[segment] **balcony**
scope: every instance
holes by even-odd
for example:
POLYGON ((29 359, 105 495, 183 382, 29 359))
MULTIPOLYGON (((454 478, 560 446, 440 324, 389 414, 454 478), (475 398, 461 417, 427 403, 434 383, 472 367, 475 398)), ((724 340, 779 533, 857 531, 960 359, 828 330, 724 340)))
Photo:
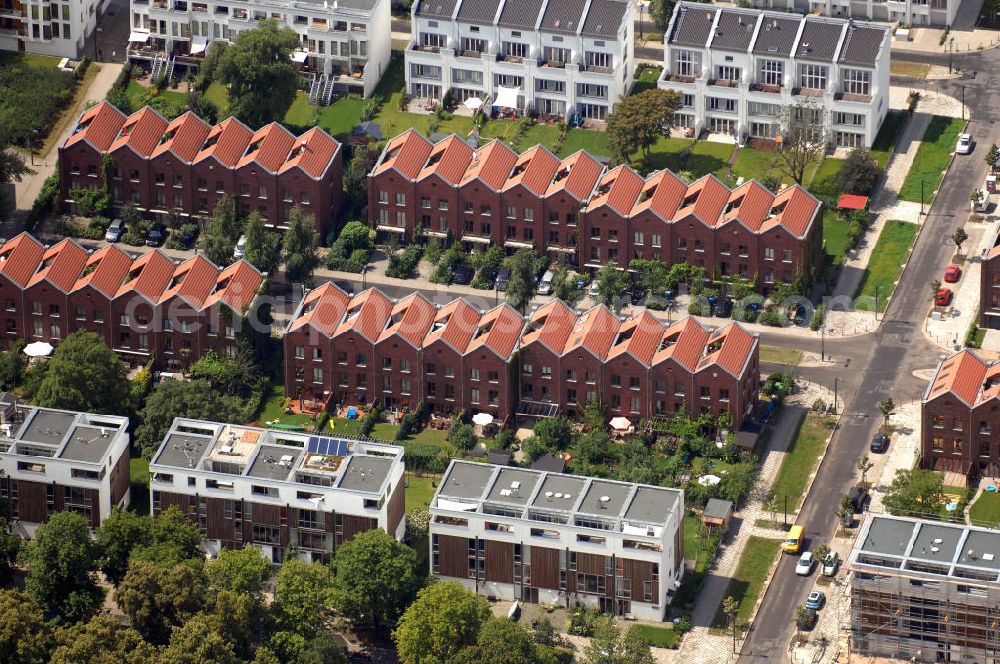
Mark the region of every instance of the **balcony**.
POLYGON ((613 74, 613 69, 609 67, 594 65, 585 65, 582 69, 587 72, 592 73, 609 75, 613 74))
POLYGON ((514 64, 521 64, 525 59, 521 56, 514 55, 508 54, 503 54, 498 57, 498 61, 514 64))
POLYGON ((687 76, 676 74, 671 74, 664 80, 675 83, 689 84, 693 84, 696 80, 696 76, 687 76))
POLYGON ((835 94, 835 100, 840 101, 860 103, 870 104, 872 100, 872 96, 870 95, 857 94, 851 93, 839 92, 835 94))
POLYGON ((441 47, 437 46, 427 45, 413 44, 412 50, 421 52, 440 53, 441 47))
POLYGON ((22 9, 0 7, 0 18, 14 18, 16 19, 24 17, 24 13, 22 9))
POLYGON ((792 94, 795 96, 804 96, 818 98, 822 98, 826 92, 821 89, 817 89, 796 87, 792 89, 792 94))
POLYGON ((466 50, 456 53, 460 57, 477 59, 481 59, 483 52, 476 50, 466 50))
POLYGON ((759 83, 755 82, 750 84, 750 91, 774 94, 780 94, 782 90, 782 86, 778 85, 759 83))
POLYGON ((726 79, 711 79, 708 81, 708 85, 713 86, 731 88, 736 88, 738 85, 738 81, 734 81, 726 79))
POLYGON ((540 62, 540 66, 547 68, 565 69, 567 63, 565 61, 553 60, 544 60, 540 62))

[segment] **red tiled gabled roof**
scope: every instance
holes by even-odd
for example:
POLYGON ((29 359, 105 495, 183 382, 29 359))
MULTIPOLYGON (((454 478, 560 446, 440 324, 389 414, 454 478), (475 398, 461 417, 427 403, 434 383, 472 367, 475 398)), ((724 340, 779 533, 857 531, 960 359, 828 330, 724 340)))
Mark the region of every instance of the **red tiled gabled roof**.
POLYGON ((139 155, 143 157, 149 157, 158 143, 167 125, 166 120, 153 109, 148 106, 137 111, 127 118, 115 138, 108 151, 113 152, 123 147, 128 146, 139 155))
POLYGON ((561 300, 555 299, 535 311, 530 318, 521 340, 521 346, 525 347, 534 342, 541 343, 557 356, 563 354, 568 339, 576 324, 577 314, 561 300))
POLYGON ((392 301, 378 289, 370 288, 354 296, 349 302, 343 320, 336 330, 335 336, 351 331, 356 331, 373 343, 377 341, 392 311, 392 301))
POLYGON ((292 332, 308 325, 327 337, 331 337, 342 319, 350 299, 349 295, 330 281, 310 291, 305 295, 298 315, 289 323, 288 332, 292 332))
POLYGON ((199 162, 209 157, 213 157, 222 164, 229 167, 234 167, 243 155, 254 133, 233 116, 211 128, 193 162, 199 162))
POLYGON ((801 238, 806 235, 815 218, 820 206, 820 202, 800 186, 795 185, 779 192, 776 196, 770 212, 771 216, 762 224, 761 230, 765 231, 775 227, 780 226, 796 237, 801 238))
POLYGON ((478 311, 462 299, 456 299, 446 305, 439 310, 429 331, 424 339, 423 346, 426 347, 438 340, 442 340, 458 353, 464 355, 481 317, 478 311))
POLYGON ((108 297, 113 297, 132 263, 132 257, 114 245, 109 245, 98 250, 91 254, 71 290, 76 291, 88 285, 93 287, 108 297))
POLYGON ((126 116, 114 106, 107 102, 101 102, 95 106, 87 110, 81 115, 73 132, 64 143, 64 147, 68 147, 80 141, 85 141, 100 151, 107 151, 125 122, 126 116))
POLYGON ((712 366, 718 366, 734 377, 740 378, 754 349, 758 343, 758 338, 737 323, 731 323, 723 327, 715 330, 710 334, 706 344, 705 354, 699 362, 697 370, 702 370, 712 366))
POLYGON ((422 342, 433 322, 437 311, 433 304, 417 291, 394 304, 385 328, 378 337, 379 343, 393 336, 398 336, 402 338, 415 348, 420 348, 422 342))
POLYGON ((645 311, 640 314, 630 318, 622 323, 613 342, 608 354, 608 359, 624 354, 628 354, 647 367, 651 366, 653 358, 663 334, 665 325, 645 311))
POLYGON ((45 251, 26 287, 31 287, 42 281, 47 281, 63 292, 69 292, 86 263, 88 255, 87 251, 70 239, 65 239, 45 251))
POLYGON ((203 306, 209 307, 219 303, 225 304, 234 311, 242 314, 252 302, 263 281, 263 275, 252 265, 244 260, 239 260, 219 272, 212 290, 203 306))
POLYGON ((606 204, 621 215, 626 217, 630 213, 644 184, 644 180, 633 170, 625 166, 619 166, 604 175, 601 179, 587 209, 592 210, 606 204))
POLYGON ((416 179, 421 180, 435 173, 447 182, 454 185, 458 183, 472 159, 473 153, 472 148, 457 136, 453 134, 434 145, 416 179))
POLYGON ((722 225, 734 220, 743 225, 754 232, 759 232, 771 208, 775 196, 755 180, 751 180, 733 190, 727 200, 718 225, 722 225))
POLYGON ((604 170, 604 165, 582 150, 564 159, 559 165, 546 192, 546 196, 552 195, 564 189, 581 202, 588 200, 604 170))
POLYGON ((295 140, 294 135, 278 123, 273 122, 256 131, 251 138, 236 166, 239 169, 252 163, 256 163, 271 173, 276 173, 285 162, 295 140))
POLYGON ((638 214, 648 209, 658 215, 662 220, 669 221, 673 219, 687 190, 686 183, 670 171, 664 170, 653 174, 645 182, 632 211, 633 215, 638 214))
POLYGON ((489 348, 501 358, 505 360, 509 360, 517 345, 524 327, 524 318, 509 305, 505 303, 498 306, 482 315, 468 344, 466 352, 471 352, 480 347, 485 346, 489 348))
POLYGON ((694 371, 705 348, 706 343, 709 337, 709 332, 694 319, 689 317, 676 322, 666 329, 663 333, 653 357, 653 365, 672 359, 690 371, 694 371))
POLYGON ((340 149, 340 144, 327 133, 318 127, 314 127, 295 139, 288 153, 284 162, 278 169, 282 173, 299 166, 306 174, 316 179, 321 178, 340 149))
POLYGON ((8 279, 23 288, 32 277, 45 251, 44 246, 28 233, 24 232, 5 243, 0 249, 0 273, 4 274, 8 279))
POLYGON ((173 262, 158 250, 154 250, 140 256, 133 261, 128 271, 123 277, 122 282, 115 294, 115 298, 132 292, 140 294, 152 303, 158 302, 160 297, 173 275, 176 266, 173 262))
POLYGON ((379 161, 371 172, 373 176, 390 169, 395 169, 406 178, 412 180, 416 178, 425 164, 433 146, 430 141, 415 130, 410 129, 389 141, 379 161))
POLYGON ((498 139, 494 140, 474 152, 473 157, 460 182, 461 187, 477 178, 481 180, 490 188, 497 191, 503 186, 517 159, 516 153, 498 139))
POLYGON ((171 152, 184 162, 189 163, 196 157, 210 130, 210 126, 192 112, 188 111, 168 124, 152 152, 151 157, 155 157, 168 151, 171 152))
POLYGON ((502 189, 507 190, 519 184, 524 186, 538 196, 544 195, 556 172, 560 162, 554 155, 541 145, 536 145, 521 154, 516 161, 502 189))
POLYGON ((980 358, 974 353, 966 349, 942 361, 935 374, 923 402, 934 399, 946 393, 950 393, 969 406, 976 405, 991 365, 980 358))
POLYGON ((673 219, 679 220, 691 215, 695 216, 707 226, 715 226, 719 220, 731 193, 729 189, 710 173, 689 185, 673 219))
POLYGON ((177 265, 164 289, 161 294, 159 301, 164 302, 170 298, 176 296, 181 298, 196 310, 200 310, 214 287, 219 270, 213 263, 201 255, 196 255, 177 265))
POLYGON ((578 348, 585 348, 601 361, 605 360, 622 322, 606 307, 600 304, 579 316, 566 343, 564 355, 578 348))

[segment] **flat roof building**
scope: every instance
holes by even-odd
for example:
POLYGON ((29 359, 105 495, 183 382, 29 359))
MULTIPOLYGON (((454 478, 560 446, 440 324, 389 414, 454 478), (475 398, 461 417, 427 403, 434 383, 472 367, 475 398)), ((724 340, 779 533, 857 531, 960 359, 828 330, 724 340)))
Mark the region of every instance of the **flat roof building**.
POLYGON ((852 647, 867 655, 922 662, 962 661, 995 662, 1000 658, 1000 532, 983 528, 884 515, 869 515, 863 522, 846 566, 853 574, 851 593, 852 647))
POLYGON ((92 528, 98 527, 115 506, 127 507, 130 499, 128 418, 34 407, 17 403, 6 393, 0 401, 0 496, 11 502, 14 531, 26 537, 33 536, 38 525, 46 522, 53 512, 74 511, 85 517, 92 528))
POLYGON ((683 494, 681 490, 503 466, 452 460, 430 505, 432 574, 455 579, 480 594, 503 599, 568 605, 578 602, 618 615, 660 620, 683 574, 683 494))
POLYGON ((287 549, 306 560, 328 560, 335 548, 361 531, 380 528, 401 540, 404 530, 403 450, 399 447, 343 438, 263 429, 247 426, 176 418, 150 465, 153 514, 175 505, 200 523, 208 553, 217 555, 223 546, 257 545, 272 562, 281 563, 287 549))

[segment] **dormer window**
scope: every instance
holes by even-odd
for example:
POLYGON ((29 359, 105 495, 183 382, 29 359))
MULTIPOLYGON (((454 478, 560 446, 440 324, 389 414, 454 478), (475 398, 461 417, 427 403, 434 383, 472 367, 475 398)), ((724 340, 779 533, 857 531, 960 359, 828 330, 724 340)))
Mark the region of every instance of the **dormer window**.
POLYGON ((663 338, 660 343, 658 351, 662 351, 674 345, 678 342, 680 334, 678 331, 672 334, 663 338))
POLYGON ((741 196, 728 203, 724 214, 728 214, 739 209, 744 199, 744 196, 741 196))
POLYGON ((686 208, 693 205, 697 202, 698 196, 700 192, 696 192, 685 197, 682 202, 680 207, 681 209, 686 208))

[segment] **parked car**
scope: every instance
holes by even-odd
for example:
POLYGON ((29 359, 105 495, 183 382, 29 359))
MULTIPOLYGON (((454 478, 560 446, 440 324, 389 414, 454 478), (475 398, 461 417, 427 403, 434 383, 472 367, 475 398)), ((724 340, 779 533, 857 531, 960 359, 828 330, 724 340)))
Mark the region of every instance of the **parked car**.
POLYGON ((944 281, 948 283, 955 283, 960 280, 961 273, 961 269, 959 265, 952 264, 947 267, 944 273, 944 281))
POLYGON ((795 566, 795 574, 803 576, 809 576, 812 572, 815 564, 815 560, 812 552, 806 552, 802 553, 795 566))
POLYGON ((972 153, 973 145, 971 135, 967 133, 964 133, 959 135, 956 147, 956 153, 966 155, 972 153))
POLYGON ((542 276, 538 286, 537 292, 541 295, 548 295, 552 293, 552 282, 554 278, 554 274, 551 270, 547 270, 542 276))
POLYGON ((452 283, 456 284, 465 285, 470 284, 474 276, 474 270, 468 265, 463 263, 454 269, 452 273, 452 283))
POLYGON ((806 608, 818 611, 825 605, 825 594, 823 591, 813 590, 809 594, 805 604, 806 608))
POLYGON ((114 219, 109 226, 105 234, 105 240, 112 243, 119 242, 126 231, 126 228, 123 220, 119 218, 120 219, 114 219))
POLYGON ((640 305, 645 300, 647 293, 647 289, 642 286, 637 285, 632 287, 630 295, 630 300, 632 305, 640 305))
POLYGON ((883 453, 887 451, 889 444, 889 439, 887 435, 883 433, 877 433, 872 439, 870 445, 870 451, 874 453, 883 453))
POLYGON ((937 291, 934 300, 935 306, 947 306, 952 302, 953 293, 951 289, 947 288, 942 288, 937 291))
POLYGON ((721 298, 714 305, 714 316, 722 318, 727 318, 732 315, 733 305, 733 301, 728 298, 721 298))
POLYGON ((234 260, 239 260, 245 257, 246 245, 247 239, 245 235, 241 235, 236 244, 234 248, 233 256, 234 260))
POLYGON ((495 281, 495 289, 501 291, 505 291, 510 279, 511 271, 509 267, 504 266, 500 268, 495 281))
POLYGON ((860 486, 856 486, 851 488, 848 494, 848 498, 851 504, 851 507, 854 513, 860 513, 864 512, 868 501, 868 492, 866 488, 860 486))
POLYGON ((162 246, 166 238, 166 229, 163 223, 155 223, 147 234, 146 245, 150 247, 158 247, 162 246))
POLYGON ((979 197, 975 200, 970 199, 970 206, 973 212, 982 213, 988 212, 990 204, 989 193, 987 190, 983 189, 979 191, 979 197))
POLYGON ((591 298, 596 298, 598 294, 598 290, 599 286, 597 279, 593 279, 590 284, 588 289, 588 293, 591 298))
POLYGON ((823 576, 831 577, 836 575, 839 565, 839 554, 834 551, 830 551, 824 559, 821 572, 823 576))

